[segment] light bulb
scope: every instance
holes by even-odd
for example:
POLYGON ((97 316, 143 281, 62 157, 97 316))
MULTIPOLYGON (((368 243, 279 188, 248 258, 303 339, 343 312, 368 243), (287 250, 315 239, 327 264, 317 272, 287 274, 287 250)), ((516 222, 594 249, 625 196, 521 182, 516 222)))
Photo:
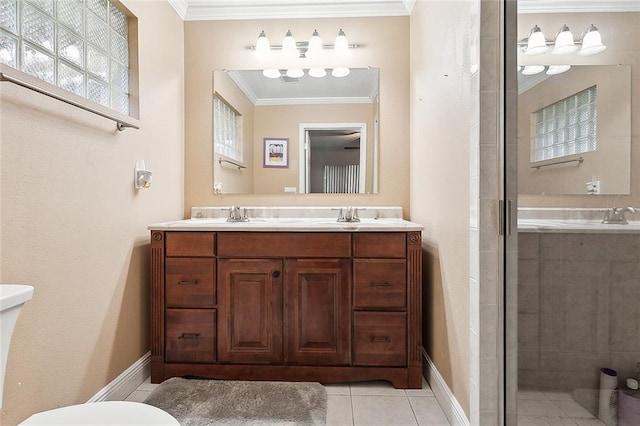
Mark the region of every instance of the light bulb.
POLYGON ((560 29, 555 39, 554 47, 551 53, 554 54, 564 54, 571 53, 577 50, 577 46, 575 46, 573 34, 565 23, 560 29))
POLYGON ((322 52, 323 44, 322 46, 322 41, 316 29, 314 31, 309 41, 307 50, 306 55, 307 58, 316 58, 320 56, 322 52))
POLYGON ((563 73, 569 70, 572 67, 569 65, 551 65, 546 72, 547 75, 555 75, 563 73))
POLYGON ((523 68, 522 73, 524 75, 534 75, 544 71, 545 70, 545 66, 541 65, 528 65, 523 68))
POLYGON ((326 70, 323 68, 310 68, 308 72, 309 76, 317 78, 321 78, 327 75, 326 70))
POLYGON ((303 76, 304 75, 304 71, 302 69, 298 68, 291 68, 286 71, 286 76, 292 78, 299 78, 303 76))
POLYGON ((269 41, 263 29, 256 42, 256 46, 255 51, 257 56, 266 57, 269 53, 271 49, 269 41))
POLYGON ((583 56, 588 56, 596 54, 601 52, 605 50, 606 46, 602 44, 601 35, 597 28, 592 24, 587 28, 587 29, 583 37, 581 50, 578 53, 578 55, 583 56))
POLYGON ((345 34, 343 30, 341 28, 335 40, 334 46, 334 50, 336 54, 341 55, 345 55, 349 53, 349 44, 345 34))
POLYGON ((337 67, 332 70, 332 76, 340 78, 349 75, 350 71, 349 68, 343 67, 337 67))
POLYGON ((527 43, 527 47, 524 53, 528 55, 534 55, 541 54, 547 52, 549 48, 546 44, 546 39, 541 29, 536 24, 532 29, 529 34, 527 43))
POLYGON ((283 40, 282 47, 282 52, 284 56, 294 58, 298 57, 299 55, 296 44, 296 42, 290 30, 288 30, 283 40))
POLYGON ((281 77, 281 73, 279 69, 264 69, 262 73, 265 77, 274 79, 279 78, 281 77))

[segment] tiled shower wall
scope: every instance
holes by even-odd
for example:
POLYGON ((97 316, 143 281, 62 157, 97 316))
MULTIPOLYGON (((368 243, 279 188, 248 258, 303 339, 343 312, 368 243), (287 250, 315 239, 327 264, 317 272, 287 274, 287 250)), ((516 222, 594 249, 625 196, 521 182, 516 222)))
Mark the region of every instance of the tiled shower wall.
POLYGON ((636 364, 640 362, 640 234, 611 234, 533 233, 519 232, 518 276, 518 377, 520 386, 531 386, 554 390, 595 389, 599 388, 599 371, 603 366, 617 370, 620 384, 628 377, 636 377, 636 364))

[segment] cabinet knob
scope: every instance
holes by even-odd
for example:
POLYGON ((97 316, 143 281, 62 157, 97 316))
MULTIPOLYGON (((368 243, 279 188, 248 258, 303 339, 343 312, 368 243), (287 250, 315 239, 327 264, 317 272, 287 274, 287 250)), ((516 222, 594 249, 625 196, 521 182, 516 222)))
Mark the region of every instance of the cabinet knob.
POLYGON ((390 343, 391 341, 391 339, 387 336, 371 336, 371 343, 390 343))
POLYGON ((280 271, 273 271, 272 276, 274 278, 278 278, 280 275, 280 271))
POLYGON ((185 280, 181 281, 179 281, 178 285, 198 285, 198 281, 196 280, 189 281, 185 280))

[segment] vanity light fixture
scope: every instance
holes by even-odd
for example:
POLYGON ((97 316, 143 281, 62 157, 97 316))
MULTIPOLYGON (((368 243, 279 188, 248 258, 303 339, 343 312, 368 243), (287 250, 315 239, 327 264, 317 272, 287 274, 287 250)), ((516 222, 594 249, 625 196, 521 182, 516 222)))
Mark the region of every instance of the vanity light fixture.
POLYGON ((288 30, 283 40, 282 47, 282 53, 284 57, 291 58, 295 58, 299 56, 299 52, 298 51, 296 42, 290 30, 288 30))
POLYGON ((541 73, 546 70, 546 75, 556 75, 567 71, 572 67, 569 65, 551 65, 547 66, 543 65, 526 65, 523 67, 518 65, 518 71, 525 75, 533 75, 541 73))
POLYGON ((547 53, 551 48, 551 53, 555 55, 568 54, 578 51, 578 45, 581 47, 577 54, 581 56, 590 56, 601 52, 607 48, 602 42, 601 35, 597 28, 592 23, 583 31, 580 40, 575 40, 568 26, 564 23, 558 30, 553 41, 547 40, 544 35, 540 27, 536 25, 531 29, 528 35, 517 43, 522 53, 526 55, 537 55, 547 53))
POLYGON ((345 67, 337 67, 333 69, 331 75, 334 77, 340 78, 349 75, 350 71, 350 69, 345 67))
POLYGON ((290 78, 299 78, 303 76, 304 75, 304 71, 300 68, 288 68, 286 72, 286 76, 290 78))
POLYGON ((327 74, 326 70, 323 68, 312 68, 308 70, 308 75, 315 78, 321 78, 326 76, 327 74))
POLYGON ((569 65, 552 65, 550 66, 549 66, 546 72, 547 75, 555 75, 563 73, 569 70, 572 67, 569 65))
POLYGON ((575 44, 574 38, 568 26, 565 23, 558 31, 555 38, 555 43, 554 47, 551 52, 551 53, 556 55, 561 54, 573 53, 577 50, 577 46, 575 44))
POLYGON ((538 74, 544 71, 545 70, 545 66, 541 65, 526 65, 521 71, 523 75, 533 75, 538 74))
MULTIPOLYGON (((349 44, 345 33, 341 27, 338 33, 333 46, 323 45, 322 40, 317 30, 314 30, 308 42, 297 42, 289 29, 283 40, 282 45, 271 45, 264 30, 261 31, 255 45, 247 48, 255 51, 257 57, 264 59, 268 58, 274 50, 280 50, 283 57, 288 59, 299 58, 309 58, 314 59, 322 56, 325 50, 332 50, 335 56, 341 58, 347 57, 351 49, 361 47, 356 44, 349 44)), ((294 78, 299 78, 304 75, 304 71, 300 67, 287 69, 284 73, 287 77, 294 78)), ((284 72, 279 69, 272 68, 263 70, 263 75, 268 78, 280 78, 284 72)), ((309 75, 316 78, 320 78, 327 75, 327 69, 319 68, 309 68, 309 75)), ((349 74, 350 70, 345 67, 337 67, 332 70, 332 76, 337 77, 343 77, 349 74)))
POLYGON ((308 48, 305 55, 308 58, 315 58, 320 57, 322 53, 323 47, 322 41, 319 35, 317 30, 314 30, 308 44, 308 48))
POLYGON ((281 71, 278 69, 264 69, 262 73, 263 73, 263 76, 274 79, 279 78, 282 76, 281 71))
POLYGON ((582 47, 578 53, 578 55, 583 56, 588 56, 596 54, 601 52, 605 50, 606 46, 602 44, 601 34, 597 28, 593 24, 589 24, 591 25, 583 32, 582 39, 582 47))

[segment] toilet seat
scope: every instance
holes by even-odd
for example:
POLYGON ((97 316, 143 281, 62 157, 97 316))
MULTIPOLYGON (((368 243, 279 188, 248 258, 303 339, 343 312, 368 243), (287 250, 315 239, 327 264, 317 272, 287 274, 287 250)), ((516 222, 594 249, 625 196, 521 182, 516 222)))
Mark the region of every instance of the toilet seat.
POLYGON ((87 403, 58 408, 34 414, 19 425, 138 425, 156 425, 179 426, 180 424, 175 418, 168 413, 156 407, 142 403, 126 401, 103 401, 92 403, 87 403))

